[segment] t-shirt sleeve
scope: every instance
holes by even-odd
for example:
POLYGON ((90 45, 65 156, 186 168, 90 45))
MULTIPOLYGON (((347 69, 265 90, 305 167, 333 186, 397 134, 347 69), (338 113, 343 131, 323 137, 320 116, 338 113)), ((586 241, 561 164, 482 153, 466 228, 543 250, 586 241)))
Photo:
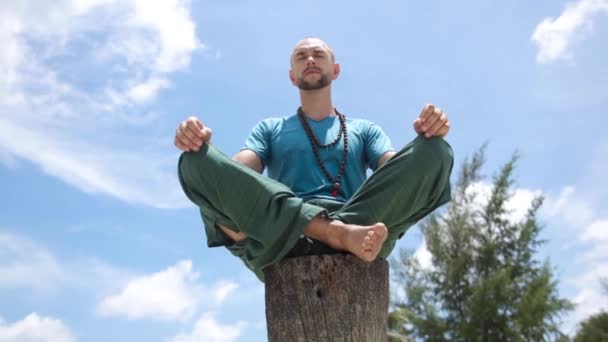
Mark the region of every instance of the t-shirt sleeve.
POLYGON ((378 161, 382 155, 389 151, 393 151, 395 150, 392 146, 391 142, 389 138, 381 128, 381 127, 375 124, 370 122, 368 126, 366 137, 365 150, 366 159, 369 163, 369 169, 376 170, 378 161))
POLYGON ((260 158, 265 165, 269 164, 268 162, 271 157, 271 151, 270 138, 271 134, 270 127, 269 123, 265 120, 264 120, 255 125, 245 143, 245 146, 240 150, 248 149, 254 151, 260 158))

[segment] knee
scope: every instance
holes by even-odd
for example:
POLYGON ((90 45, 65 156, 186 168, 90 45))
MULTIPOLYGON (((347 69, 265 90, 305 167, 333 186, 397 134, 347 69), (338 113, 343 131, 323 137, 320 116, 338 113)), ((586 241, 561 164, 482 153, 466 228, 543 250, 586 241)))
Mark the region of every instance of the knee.
POLYGON ((415 150, 425 157, 426 160, 430 160, 443 166, 448 166, 450 169, 453 164, 454 156, 453 151, 451 147, 444 139, 439 137, 435 137, 427 138, 420 134, 417 138, 415 150))
POLYGON ((181 180, 187 182, 191 181, 191 176, 197 173, 194 171, 201 168, 204 163, 208 150, 208 145, 204 145, 197 151, 193 151, 183 152, 180 156, 178 163, 178 172, 181 180))
POLYGON ((447 157, 453 153, 450 146, 443 138, 439 137, 432 137, 428 138, 420 134, 416 139, 416 144, 419 149, 424 150, 428 152, 442 156, 447 157))

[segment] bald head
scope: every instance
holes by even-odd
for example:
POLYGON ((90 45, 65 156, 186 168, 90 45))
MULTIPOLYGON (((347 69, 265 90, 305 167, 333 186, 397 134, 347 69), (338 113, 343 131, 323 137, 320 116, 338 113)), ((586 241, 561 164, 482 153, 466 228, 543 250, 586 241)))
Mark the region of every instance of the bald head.
POLYGON ((329 45, 324 41, 319 38, 313 37, 306 37, 298 42, 294 47, 291 54, 290 59, 291 64, 293 65, 294 58, 298 53, 318 49, 324 50, 331 58, 332 63, 335 63, 335 56, 333 51, 329 45))
POLYGON ((303 39, 296 44, 292 52, 291 59, 291 68, 289 73, 292 83, 303 91, 314 91, 328 87, 338 76, 340 72, 340 68, 339 64, 335 63, 335 58, 332 50, 327 43, 318 38, 309 37, 303 39))

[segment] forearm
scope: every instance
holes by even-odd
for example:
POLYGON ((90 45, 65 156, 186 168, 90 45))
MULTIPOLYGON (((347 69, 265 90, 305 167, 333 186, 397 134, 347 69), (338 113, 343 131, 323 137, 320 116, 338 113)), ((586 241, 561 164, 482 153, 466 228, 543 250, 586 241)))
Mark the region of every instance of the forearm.
POLYGON ((387 151, 389 152, 385 152, 378 160, 377 164, 377 168, 379 168, 397 153, 396 151, 387 151))
POLYGON ((250 150, 242 150, 232 157, 232 159, 250 168, 259 173, 261 173, 264 171, 264 167, 263 163, 259 157, 256 153, 250 150))

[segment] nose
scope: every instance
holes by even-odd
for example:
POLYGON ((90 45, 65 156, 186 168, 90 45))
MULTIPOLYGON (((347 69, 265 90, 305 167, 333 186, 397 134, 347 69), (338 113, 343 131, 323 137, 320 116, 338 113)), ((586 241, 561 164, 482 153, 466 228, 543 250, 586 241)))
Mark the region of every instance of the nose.
POLYGON ((307 65, 310 66, 315 64, 315 62, 313 56, 309 56, 307 60, 307 65))

